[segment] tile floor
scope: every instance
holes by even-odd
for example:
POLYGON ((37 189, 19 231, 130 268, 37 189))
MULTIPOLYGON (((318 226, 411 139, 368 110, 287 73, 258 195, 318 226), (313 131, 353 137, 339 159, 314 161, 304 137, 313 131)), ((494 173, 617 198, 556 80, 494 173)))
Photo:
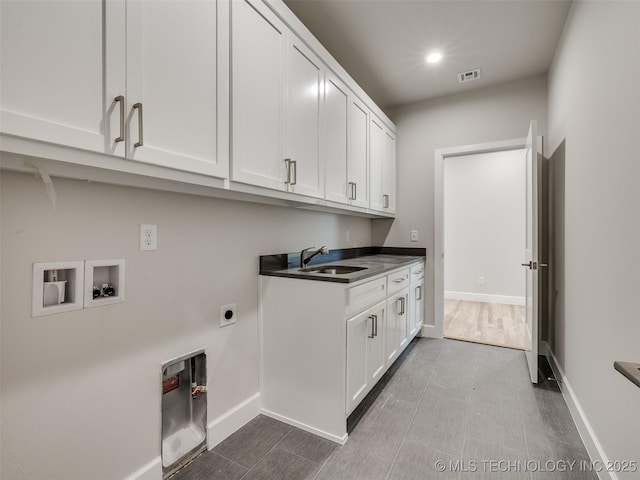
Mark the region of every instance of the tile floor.
POLYGON ((399 360, 401 364, 382 389, 378 397, 353 430, 346 444, 342 446, 264 416, 257 417, 213 449, 203 454, 176 474, 171 480, 364 480, 453 478, 460 479, 562 479, 597 480, 597 476, 579 466, 589 458, 560 393, 543 382, 542 387, 534 387, 529 381, 525 358, 522 351, 450 340, 416 339, 399 360), (569 461, 577 461, 570 469, 569 461))

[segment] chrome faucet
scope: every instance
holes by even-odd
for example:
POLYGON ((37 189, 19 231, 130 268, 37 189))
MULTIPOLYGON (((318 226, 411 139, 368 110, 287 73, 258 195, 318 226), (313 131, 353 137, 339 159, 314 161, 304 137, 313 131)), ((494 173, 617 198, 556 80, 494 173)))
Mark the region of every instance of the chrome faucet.
POLYGON ((300 267, 305 268, 312 258, 319 254, 326 255, 330 252, 329 251, 326 246, 322 246, 322 247, 312 254, 310 256, 308 253, 309 250, 312 250, 317 247, 310 247, 302 250, 300 256, 300 267))

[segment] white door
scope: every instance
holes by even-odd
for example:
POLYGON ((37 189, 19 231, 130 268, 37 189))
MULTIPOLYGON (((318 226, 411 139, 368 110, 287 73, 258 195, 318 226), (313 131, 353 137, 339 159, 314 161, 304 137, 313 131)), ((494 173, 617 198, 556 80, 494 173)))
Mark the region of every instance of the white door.
POLYGON ((231 180, 281 190, 286 188, 287 165, 284 160, 282 145, 283 137, 282 122, 285 87, 284 75, 287 46, 287 28, 263 2, 243 0, 231 2, 231 24, 232 45, 231 52, 232 92, 231 105, 232 117, 231 164, 231 180))
POLYGON ((369 145, 370 179, 370 208, 374 210, 384 211, 383 171, 385 140, 385 132, 382 123, 373 115, 371 115, 369 126, 369 145))
POLYGON ((369 311, 369 315, 371 330, 367 336, 367 373, 369 389, 380 379, 385 372, 385 353, 384 336, 386 320, 386 302, 382 302, 369 311))
POLYGON ((348 186, 348 123, 349 95, 346 86, 334 76, 327 72, 325 84, 324 132, 322 146, 322 155, 324 159, 325 171, 325 197, 328 200, 347 204, 350 193, 348 186))
POLYGON ((350 101, 349 124, 349 169, 348 180, 349 183, 350 203, 355 206, 364 207, 369 207, 368 171, 369 173, 368 152, 369 145, 368 138, 369 112, 366 106, 352 95, 350 101))
POLYGON ((226 166, 217 161, 217 103, 216 0, 151 1, 127 0, 127 89, 128 119, 127 158, 171 168, 215 176, 226 177, 226 166))
POLYGON ((396 197, 396 141, 395 136, 388 131, 385 131, 384 139, 383 162, 382 172, 383 198, 383 206, 385 210, 390 213, 395 213, 396 197))
POLYGON ((289 191, 300 194, 316 197, 322 197, 324 193, 324 174, 320 157, 320 129, 323 74, 322 66, 318 58, 294 35, 290 34, 287 59, 287 102, 284 111, 286 122, 286 139, 284 156, 290 160, 290 172, 288 182, 289 191))
POLYGON ((125 134, 120 129, 120 107, 125 114, 123 102, 115 99, 125 95, 125 6, 123 1, 84 0, 71 2, 51 1, 0 1, 2 64, 0 86, 1 129, 3 133, 97 152, 114 154, 124 157, 124 143, 115 140, 125 134))
POLYGON ((346 410, 348 416, 354 409, 366 395, 368 388, 367 352, 368 348, 368 337, 375 337, 375 324, 368 310, 358 315, 349 319, 346 324, 347 332, 347 361, 346 388, 347 392, 346 405, 346 410))
POLYGON ((525 351, 532 383, 538 383, 538 331, 539 319, 538 296, 538 269, 540 265, 538 254, 538 227, 539 185, 538 181, 540 172, 539 151, 537 132, 537 122, 533 120, 530 126, 525 147, 526 151, 526 240, 524 261, 523 265, 526 269, 526 314, 527 344, 525 351))

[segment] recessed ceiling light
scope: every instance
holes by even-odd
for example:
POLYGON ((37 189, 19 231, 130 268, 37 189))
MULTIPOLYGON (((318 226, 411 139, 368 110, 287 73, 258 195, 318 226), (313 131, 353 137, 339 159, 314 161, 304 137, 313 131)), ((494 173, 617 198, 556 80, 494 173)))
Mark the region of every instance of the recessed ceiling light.
POLYGON ((441 53, 437 52, 436 52, 429 54, 426 58, 427 63, 431 63, 431 64, 440 62, 443 58, 441 53))

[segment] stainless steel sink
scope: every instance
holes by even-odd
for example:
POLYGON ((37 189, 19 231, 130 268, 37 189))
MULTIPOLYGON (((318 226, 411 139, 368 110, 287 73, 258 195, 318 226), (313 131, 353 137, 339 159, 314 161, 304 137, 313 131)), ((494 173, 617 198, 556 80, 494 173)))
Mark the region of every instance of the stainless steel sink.
POLYGON ((310 268, 300 269, 301 272, 308 273, 318 273, 334 275, 341 275, 348 274, 368 269, 365 267, 346 266, 340 265, 324 265, 322 266, 312 267, 310 268))

